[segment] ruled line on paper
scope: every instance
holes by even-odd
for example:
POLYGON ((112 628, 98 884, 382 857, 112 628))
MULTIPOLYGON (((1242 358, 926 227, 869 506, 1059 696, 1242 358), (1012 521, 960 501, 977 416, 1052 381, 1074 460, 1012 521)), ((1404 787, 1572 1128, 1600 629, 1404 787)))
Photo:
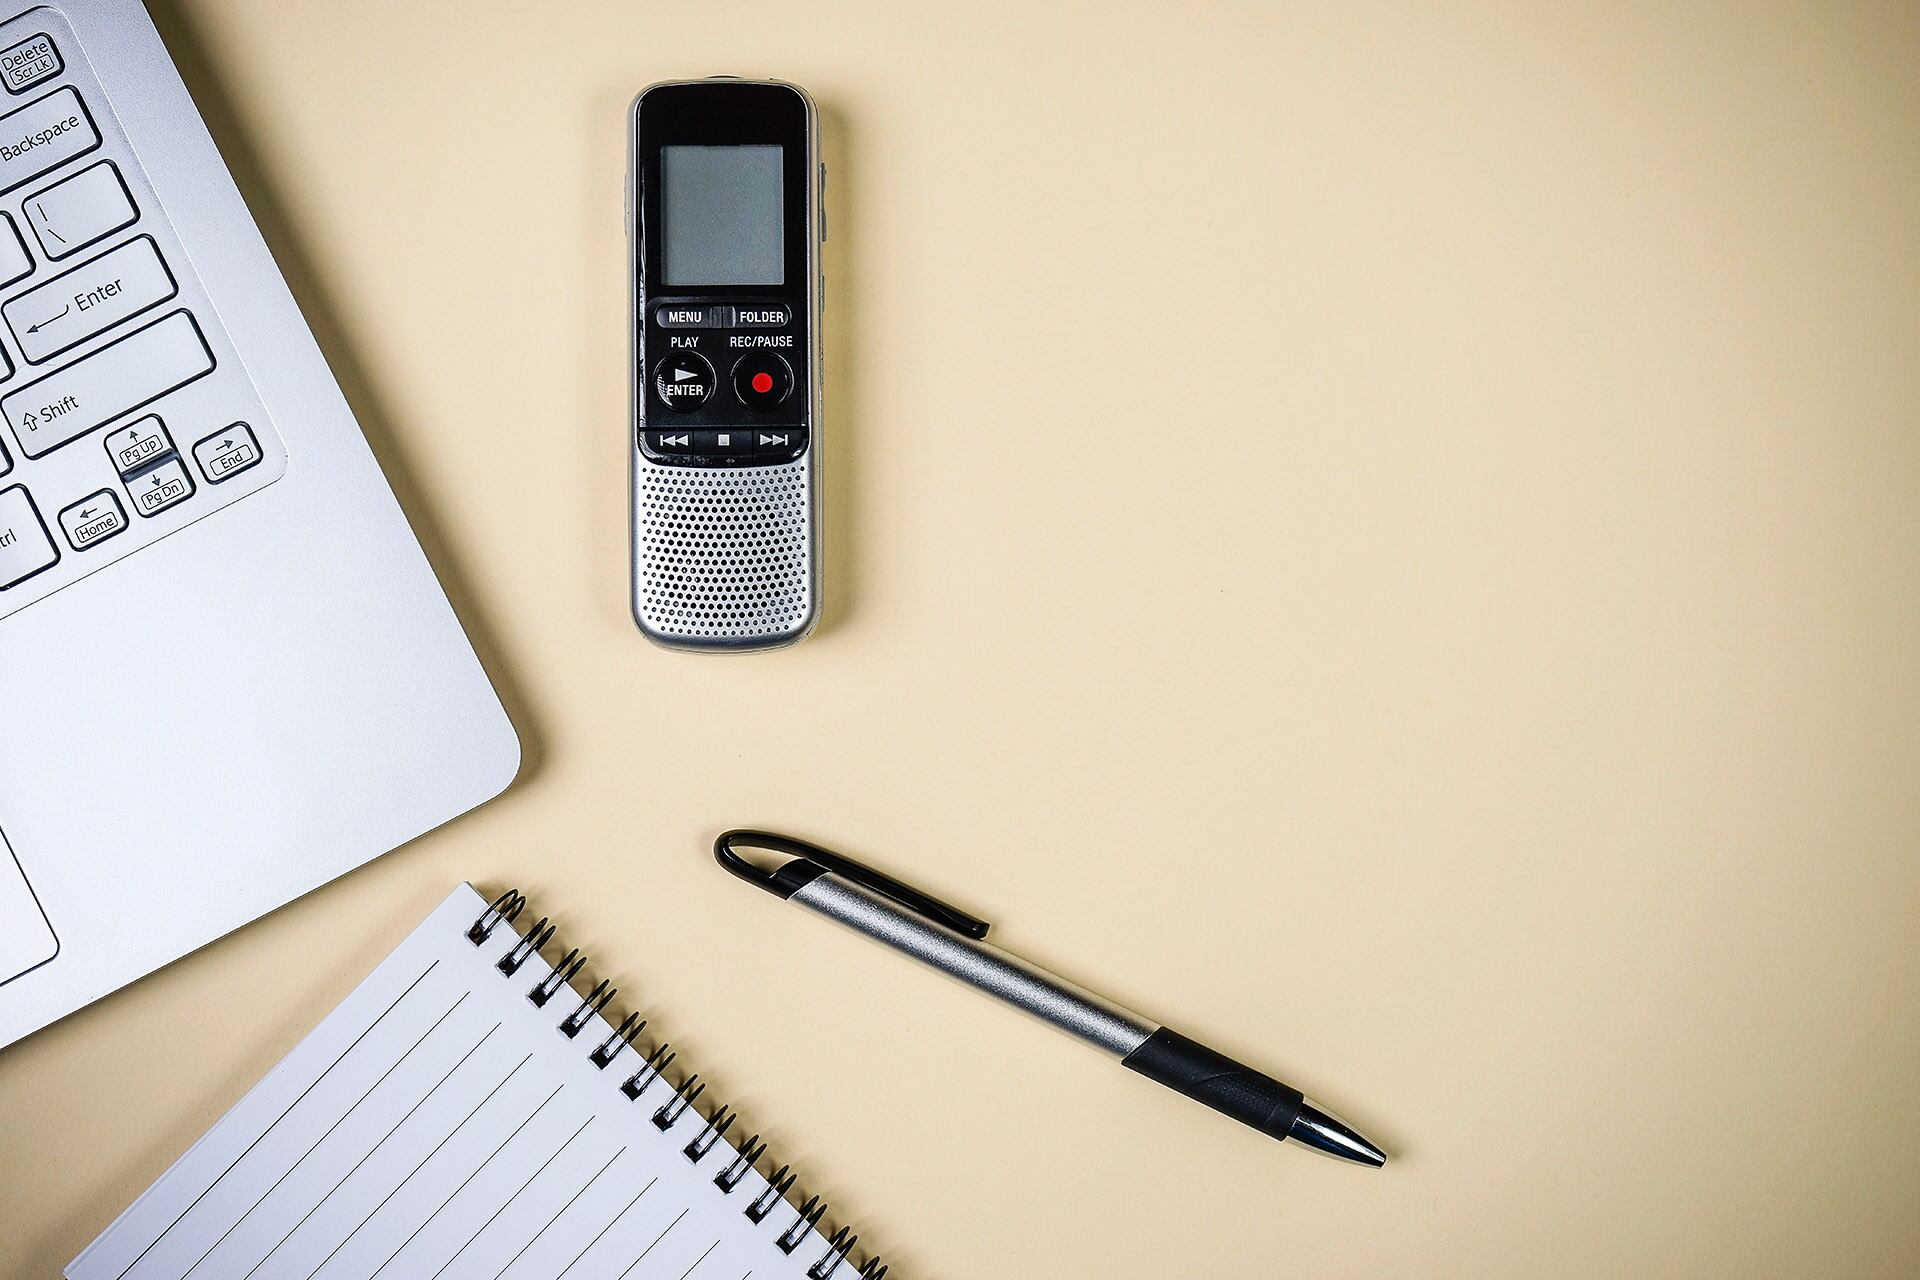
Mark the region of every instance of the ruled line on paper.
POLYGON ((421 1222, 400 1246, 368 1279, 376 1280, 427 1226, 431 1224, 474 1179, 544 1110, 563 1089, 564 1085, 557 1085, 547 1098, 526 1117, 515 1128, 488 1157, 472 1170, 434 1212, 421 1222))
POLYGON ((534 1172, 518 1189, 489 1216, 462 1247, 433 1275, 435 1280, 463 1254, 493 1222, 498 1221, 501 1216, 578 1136, 588 1128, 596 1117, 590 1115, 534 1172))
POLYGON ((493 1280, 499 1280, 513 1264, 533 1246, 558 1220, 607 1170, 629 1148, 624 1145, 573 1194, 534 1235, 508 1261, 495 1276, 493 1280))
POLYGON ((609 1230, 621 1220, 658 1181, 656 1174, 625 1207, 602 1227, 581 1251, 555 1279, 563 1280, 609 1230))
POLYGON ((440 963, 437 957, 364 1029, 353 1040, 290 1104, 183 1209, 154 1238, 118 1275, 116 1279, 123 1278, 176 1226, 249 1154, 382 1022, 433 970, 440 963))
POLYGON ((678 1280, 688 1280, 694 1270, 698 1268, 721 1242, 716 1238, 687 1269, 678 1280))
POLYGON ((454 1137, 468 1124, 533 1057, 528 1052, 457 1125, 430 1150, 427 1154, 362 1220, 308 1276, 306 1280, 312 1280, 341 1249, 345 1247, 445 1146, 454 1137))
POLYGON ((281 1185, 380 1087, 446 1020, 465 1000, 471 992, 462 992, 450 1007, 350 1106, 327 1129, 246 1211, 242 1213, 212 1245, 181 1275, 180 1280, 185 1280, 281 1185))
POLYGON ((428 1088, 369 1150, 360 1157, 306 1212, 260 1260, 246 1274, 243 1280, 248 1280, 304 1226, 393 1136, 482 1046, 503 1025, 498 1022, 464 1053, 443 1076, 428 1088))
POLYGON ((622 1280, 638 1266, 644 1259, 688 1213, 689 1209, 683 1208, 680 1213, 641 1253, 632 1263, 620 1273, 616 1280, 622 1280))

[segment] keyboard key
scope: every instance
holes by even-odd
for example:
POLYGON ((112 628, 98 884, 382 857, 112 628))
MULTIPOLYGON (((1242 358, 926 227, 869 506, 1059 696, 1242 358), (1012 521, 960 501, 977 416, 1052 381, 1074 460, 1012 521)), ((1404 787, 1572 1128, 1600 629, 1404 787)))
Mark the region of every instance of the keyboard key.
POLYGON ((190 497, 194 491, 194 484, 183 463, 176 456, 126 484, 137 511, 144 516, 152 516, 190 497))
POLYGON ((3 442, 0 442, 0 477, 7 475, 12 469, 13 464, 3 442))
POLYGON ((34 85, 57 76, 65 66, 51 38, 44 34, 38 34, 0 50, 0 81, 9 93, 20 93, 34 85))
POLYGON ((10 284, 30 274, 34 268, 34 263, 11 217, 0 213, 0 285, 10 284))
POLYGON ((36 507, 26 489, 17 485, 0 491, 0 590, 8 589, 57 563, 60 555, 36 507))
POLYGON ((104 160, 22 200, 22 211, 48 259, 61 259, 138 220, 138 210, 115 164, 104 160))
POLYGON ((77 551, 84 550, 125 530, 128 526, 127 516, 116 494, 109 490, 102 490, 62 510, 57 519, 70 545, 77 551))
POLYGON ((211 483, 218 483, 251 468, 261 461, 262 453, 249 425, 244 422, 235 422, 223 431, 214 433, 196 444, 193 449, 194 457, 202 472, 211 483))
POLYGON ((174 451, 174 446, 160 418, 148 414, 126 427, 111 432, 104 439, 106 450, 118 472, 124 477, 129 476, 174 451))
POLYGON ((26 359, 37 364, 175 296, 179 290, 152 237, 140 236, 17 296, 0 307, 0 311, 26 359))
POLYGON ((12 426, 25 456, 35 459, 212 371, 216 363, 194 319, 187 311, 177 311, 95 351, 72 364, 0 398, 0 415, 12 426))
POLYGON ((79 95, 71 88, 62 88, 0 117, 0 192, 12 189, 99 147, 101 139, 79 95))

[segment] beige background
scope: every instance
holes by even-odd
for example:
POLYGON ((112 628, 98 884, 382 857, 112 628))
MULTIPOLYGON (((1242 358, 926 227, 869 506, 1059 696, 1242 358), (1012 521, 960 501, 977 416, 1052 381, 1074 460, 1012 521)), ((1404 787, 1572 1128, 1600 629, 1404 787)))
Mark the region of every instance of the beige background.
POLYGON ((9 1274, 50 1275, 179 1153, 461 878, 528 888, 667 1033, 909 1280, 937 1277, 1907 1275, 1920 1271, 1916 803, 1920 530, 1920 19, 1912 5, 1219 5, 258 3, 166 0, 161 24, 527 739, 525 776, 502 801, 0 1055, 0 1214, 9 1274), (675 656, 645 646, 625 613, 623 108, 650 80, 723 71, 797 79, 820 99, 830 164, 829 616, 800 649, 734 661, 675 656), (1340 1169, 1221 1121, 972 996, 722 877, 705 852, 721 826, 771 824, 874 858, 1003 922, 1005 943, 1282 1073, 1391 1146, 1384 1172, 1340 1169))

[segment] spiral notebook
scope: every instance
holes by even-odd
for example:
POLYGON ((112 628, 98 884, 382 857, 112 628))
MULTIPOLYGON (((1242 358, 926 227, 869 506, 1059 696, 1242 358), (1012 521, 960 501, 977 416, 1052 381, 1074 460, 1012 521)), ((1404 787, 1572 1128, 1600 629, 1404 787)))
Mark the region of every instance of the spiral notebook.
POLYGON ((730 1108, 704 1113, 697 1074, 676 1078, 669 1048, 636 1049, 645 1022, 632 1013, 613 1026, 605 1015, 615 989, 604 979, 583 996, 573 987, 586 963, 576 948, 553 966, 541 957, 556 931, 546 917, 521 932, 522 896, 511 891, 490 903, 464 883, 298 1046, 66 1268, 71 1280, 753 1280, 881 1280, 887 1269, 877 1258, 854 1263, 852 1230, 821 1231, 825 1206, 816 1197, 792 1206, 794 1175, 785 1165, 763 1174, 767 1146, 756 1136, 734 1143, 730 1108))

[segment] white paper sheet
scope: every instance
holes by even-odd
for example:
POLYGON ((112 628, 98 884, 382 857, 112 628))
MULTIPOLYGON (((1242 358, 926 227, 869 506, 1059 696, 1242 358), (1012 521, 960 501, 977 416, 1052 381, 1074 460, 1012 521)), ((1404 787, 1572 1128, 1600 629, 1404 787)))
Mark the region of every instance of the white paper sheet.
POLYGON ((743 1212, 768 1186, 756 1169, 725 1193, 713 1181, 737 1154, 724 1139, 695 1161, 684 1150, 707 1125, 699 1107, 688 1107, 663 1131, 653 1118, 672 1097, 672 1081, 655 1080, 634 1100, 620 1089, 644 1060, 624 1045, 604 1069, 589 1058, 613 1031, 597 1014, 571 1039, 559 1030, 581 999, 565 985, 541 1008, 527 994, 553 971, 537 954, 509 979, 496 968, 521 935, 503 923, 479 946, 465 936, 488 903, 463 884, 295 1049, 66 1269, 69 1280, 772 1280, 825 1275, 852 1280, 854 1262, 831 1262, 829 1242, 809 1227, 789 1255, 775 1243, 795 1224, 799 1210, 781 1201, 757 1225, 743 1212))

